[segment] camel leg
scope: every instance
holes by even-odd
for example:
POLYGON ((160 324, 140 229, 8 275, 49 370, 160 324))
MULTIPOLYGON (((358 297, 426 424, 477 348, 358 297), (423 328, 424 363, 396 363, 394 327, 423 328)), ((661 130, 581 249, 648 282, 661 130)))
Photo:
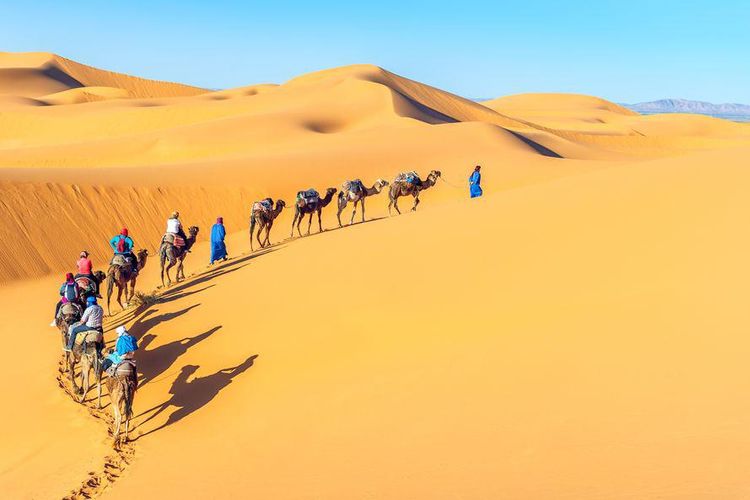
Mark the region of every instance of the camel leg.
POLYGON ((311 226, 313 214, 313 212, 310 212, 308 222, 308 227, 306 235, 309 235, 311 230, 311 226))
POLYGON ((177 281, 181 281, 185 279, 184 270, 184 257, 179 260, 178 265, 178 270, 177 272, 178 276, 177 281))
POLYGON ((124 283, 121 287, 119 283, 117 286, 118 290, 117 297, 117 301, 121 308, 122 309, 124 309, 124 307, 121 301, 123 291, 123 287, 127 286, 124 283))
POLYGON ((264 247, 266 245, 270 246, 270 231, 272 227, 273 223, 273 221, 271 221, 267 224, 266 229, 266 235, 264 247))
POLYGON ((353 210, 349 224, 350 225, 354 224, 353 223, 356 212, 357 206, 358 201, 354 201, 353 206, 353 210))
POLYGON ((251 252, 254 251, 253 244, 253 238, 255 226, 256 224, 254 216, 251 215, 250 224, 249 234, 250 238, 251 252))
POLYGON ((264 246, 263 242, 261 240, 261 234, 266 224, 262 223, 261 224, 257 233, 257 240, 261 248, 265 247, 264 246))
POLYGON ((417 207, 420 202, 419 197, 419 193, 417 192, 414 196, 414 204, 411 210, 412 211, 416 211, 417 207))
MULTIPOLYGON (((347 202, 346 198, 339 197, 338 206, 337 216, 339 227, 342 227, 341 219, 340 216, 347 204, 347 202)), ((356 201, 355 203, 355 209, 356 207, 356 201)))
POLYGON ((71 390, 74 395, 78 393, 79 389, 75 381, 75 358, 73 354, 69 352, 67 355, 67 361, 69 374, 69 378, 71 385, 71 390))
MULTIPOLYGON (((120 409, 120 404, 122 396, 118 397, 112 397, 112 405, 114 416, 114 429, 113 434, 114 440, 116 444, 118 443, 120 428, 121 421, 122 417, 120 409)), ((119 388, 114 391, 123 391, 119 388)))
POLYGON ((397 198, 394 198, 393 201, 393 206, 399 215, 401 215, 400 209, 399 209, 397 201, 397 198))
POLYGON ((79 402, 83 403, 88 392, 89 388, 89 382, 90 360, 88 356, 85 352, 87 347, 85 340, 83 345, 84 353, 81 359, 81 383, 82 391, 79 398, 79 402))
POLYGON ((363 224, 365 221, 365 199, 364 196, 361 200, 362 219, 363 224))
POLYGON ((169 271, 175 264, 174 260, 169 260, 165 269, 164 270, 165 275, 166 273, 167 281, 167 286, 169 286, 173 283, 170 276, 169 271))
POLYGON ((298 210, 295 210, 295 213, 293 219, 292 225, 290 238, 293 238, 295 225, 296 222, 298 217, 298 210))
POLYGON ((96 376, 97 380, 97 406, 100 410, 102 408, 101 399, 102 390, 101 383, 101 374, 102 376, 100 363, 98 360, 95 367, 96 376))
POLYGON ((317 212, 319 225, 319 232, 322 232, 322 225, 321 220, 322 212, 322 208, 319 208, 317 212))

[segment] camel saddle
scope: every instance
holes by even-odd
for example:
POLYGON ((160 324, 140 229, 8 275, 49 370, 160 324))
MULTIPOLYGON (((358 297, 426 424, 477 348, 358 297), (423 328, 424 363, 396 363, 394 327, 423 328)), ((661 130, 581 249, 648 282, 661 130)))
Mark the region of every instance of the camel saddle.
POLYGON ((76 304, 70 303, 66 303, 61 306, 61 312, 63 316, 67 316, 72 315, 81 316, 81 307, 76 304))
POLYGON ((252 208, 252 212, 256 212, 261 211, 266 213, 270 213, 273 209, 273 205, 271 199, 265 199, 260 201, 254 202, 252 208))
POLYGON ((314 189, 310 188, 310 189, 303 191, 298 192, 297 197, 297 205, 302 206, 309 205, 317 203, 320 198, 319 193, 314 189))
POLYGON ((396 183, 405 183, 418 186, 422 184, 422 182, 418 174, 414 171, 405 172, 399 173, 396 177, 394 181, 396 183))
POLYGON ((355 179, 353 180, 345 181, 342 186, 342 191, 349 191, 353 193, 357 193, 363 190, 364 188, 362 181, 359 179, 355 179))
POLYGON ((120 363, 116 364, 112 364, 106 371, 107 375, 111 377, 136 377, 137 371, 135 360, 131 359, 123 359, 120 363))
POLYGON ((164 242, 168 243, 177 248, 181 248, 185 246, 185 240, 177 234, 171 233, 166 233, 163 238, 164 242))
POLYGON ((103 342, 103 334, 97 330, 88 330, 77 334, 75 344, 77 346, 81 346, 85 343, 90 343, 103 342))

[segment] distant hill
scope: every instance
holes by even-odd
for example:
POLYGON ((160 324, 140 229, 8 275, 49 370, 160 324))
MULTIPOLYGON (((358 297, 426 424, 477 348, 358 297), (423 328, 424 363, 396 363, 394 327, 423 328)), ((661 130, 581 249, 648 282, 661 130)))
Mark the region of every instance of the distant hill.
POLYGON ((634 111, 645 114, 664 113, 686 113, 701 114, 741 121, 750 121, 750 105, 733 103, 715 104, 707 102, 681 99, 665 99, 661 100, 634 104, 624 104, 624 106, 634 111))

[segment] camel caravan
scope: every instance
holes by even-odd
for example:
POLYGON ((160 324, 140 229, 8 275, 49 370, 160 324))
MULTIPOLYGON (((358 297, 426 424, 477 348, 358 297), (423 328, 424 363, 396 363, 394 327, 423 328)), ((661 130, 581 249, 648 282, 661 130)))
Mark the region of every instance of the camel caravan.
MULTIPOLYGON (((78 274, 67 273, 66 280, 60 288, 60 301, 56 304, 55 317, 51 325, 59 328, 64 353, 62 363, 63 371, 67 372, 73 397, 80 403, 84 402, 91 387, 95 382, 97 389, 97 407, 102 409, 102 379, 105 374, 114 418, 113 434, 116 446, 127 439, 135 394, 138 383, 134 354, 137 349, 137 340, 121 325, 116 330, 118 336, 114 348, 104 355, 105 346, 103 324, 104 311, 97 301, 100 296, 100 287, 106 280, 107 298, 107 314, 111 316, 110 303, 115 286, 118 291, 116 299, 122 310, 133 300, 138 275, 145 267, 149 253, 146 249, 134 251, 134 243, 126 227, 109 241, 113 254, 107 273, 95 271, 86 251, 82 251, 77 262, 78 274), (76 367, 79 371, 80 385, 76 380, 76 367), (124 433, 121 437, 120 431, 124 424, 124 433), (123 295, 126 303, 122 303, 123 295)), ((183 231, 178 212, 173 212, 167 222, 167 228, 159 247, 162 282, 166 273, 168 284, 172 284, 169 269, 177 265, 176 280, 184 279, 183 261, 196 241, 199 230, 197 226, 189 226, 187 236, 183 231)))
MULTIPOLYGON (((72 394, 78 402, 83 403, 94 382, 97 389, 97 407, 101 408, 102 380, 105 375, 113 413, 113 434, 116 445, 127 440, 138 379, 134 354, 138 347, 136 339, 122 326, 116 327, 117 337, 114 348, 104 355, 105 346, 103 325, 104 311, 97 301, 101 297, 100 286, 106 282, 107 314, 111 316, 111 299, 115 286, 117 290, 116 301, 122 310, 134 300, 137 278, 146 265, 149 253, 146 249, 136 250, 127 228, 123 229, 108 242, 113 252, 107 272, 94 271, 87 251, 81 252, 77 265, 78 274, 67 273, 66 280, 60 288, 60 301, 56 304, 55 318, 51 325, 60 330, 63 352, 62 371, 67 372, 72 394), (76 381, 76 367, 80 382, 76 381), (120 432, 124 424, 124 434, 120 432)), ((368 189, 360 179, 348 180, 340 188, 327 188, 323 197, 314 189, 299 191, 295 201, 291 237, 296 226, 298 235, 302 236, 300 226, 304 217, 309 216, 306 235, 310 234, 313 215, 317 215, 319 232, 322 232, 322 210, 331 203, 337 193, 337 221, 342 228, 341 214, 351 202, 353 208, 349 222, 353 225, 359 204, 361 212, 361 221, 365 223, 365 199, 379 194, 388 186, 389 203, 388 212, 393 207, 400 214, 397 201, 401 196, 412 196, 414 200, 412 211, 417 210, 420 192, 433 186, 442 174, 434 169, 423 182, 416 172, 400 173, 391 183, 380 178, 368 189)), ((167 220, 167 227, 158 248, 162 286, 171 286, 170 270, 176 266, 175 281, 185 280, 184 261, 197 241, 199 226, 191 226, 184 232, 179 212, 174 211, 167 220)), ((275 220, 286 206, 284 200, 265 199, 252 203, 249 226, 251 252, 254 251, 254 238, 262 249, 271 245, 270 234, 275 220)), ((221 226, 221 245, 225 233, 221 226)), ((220 216, 216 224, 224 224, 220 216)))

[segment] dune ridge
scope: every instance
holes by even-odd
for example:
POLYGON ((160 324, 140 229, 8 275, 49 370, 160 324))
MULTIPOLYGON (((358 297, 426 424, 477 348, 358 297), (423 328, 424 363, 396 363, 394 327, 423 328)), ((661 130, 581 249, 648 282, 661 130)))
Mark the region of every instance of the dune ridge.
POLYGON ((141 78, 105 70, 82 64, 55 54, 39 52, 35 53, 20 53, 0 52, 0 94, 10 94, 26 97, 37 97, 83 87, 110 87, 125 90, 132 97, 167 97, 185 95, 196 95, 207 92, 207 90, 182 84, 141 78))

